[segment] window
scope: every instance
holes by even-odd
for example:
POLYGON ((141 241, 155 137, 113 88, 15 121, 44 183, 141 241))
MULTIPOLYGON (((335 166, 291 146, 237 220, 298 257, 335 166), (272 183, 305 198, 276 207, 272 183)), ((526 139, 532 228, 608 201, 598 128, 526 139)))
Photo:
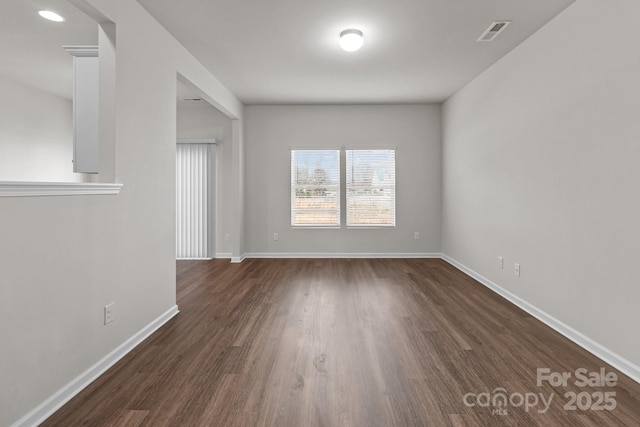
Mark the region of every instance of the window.
POLYGON ((318 227, 340 227, 340 150, 291 150, 291 226, 318 227))
POLYGON ((395 226, 395 150, 346 150, 346 203, 347 227, 368 226, 395 226))

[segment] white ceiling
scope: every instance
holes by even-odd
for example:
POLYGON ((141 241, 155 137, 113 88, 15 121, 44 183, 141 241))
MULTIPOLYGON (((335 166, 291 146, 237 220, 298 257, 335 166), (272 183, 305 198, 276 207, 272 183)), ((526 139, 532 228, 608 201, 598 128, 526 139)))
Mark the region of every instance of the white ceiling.
POLYGON ((70 99, 72 94, 73 80, 73 58, 62 49, 62 45, 97 45, 98 33, 97 24, 65 0, 2 0, 2 10, 0 17, 0 75, 28 86, 70 99), (42 9, 54 10, 66 18, 64 23, 56 23, 44 20, 36 12, 42 9))
POLYGON ((140 0, 138 1, 242 101, 249 104, 270 103, 411 103, 442 102, 528 37, 575 0, 287 0, 140 0), (354 53, 343 52, 338 45, 338 33, 347 28, 358 28, 364 32, 365 43, 362 49, 354 53), (511 20, 512 24, 493 42, 479 43, 475 41, 494 20, 511 20))
MULTIPOLYGON (((571 4, 574 0, 294 0, 140 0, 138 1, 242 101, 249 104, 272 103, 413 103, 442 102, 571 4), (351 27, 362 29, 365 37, 364 48, 354 53, 343 52, 338 45, 338 32, 351 27), (513 21, 494 42, 478 44, 477 39, 494 20, 509 20, 513 21)), ((62 45, 97 45, 97 24, 65 0, 2 0, 3 8, 0 21, 0 76, 70 99, 72 88, 72 58, 62 49, 62 45), (38 17, 37 9, 56 10, 68 19, 63 23, 53 23, 38 17)))

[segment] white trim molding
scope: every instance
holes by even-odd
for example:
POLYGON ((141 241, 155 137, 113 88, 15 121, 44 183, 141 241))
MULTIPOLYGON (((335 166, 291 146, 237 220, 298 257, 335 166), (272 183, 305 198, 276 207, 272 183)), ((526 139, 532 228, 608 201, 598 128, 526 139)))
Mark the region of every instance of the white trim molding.
POLYGON ((441 258, 456 268, 474 279, 545 324, 602 360, 617 369, 631 378, 640 384, 640 367, 628 360, 617 354, 580 332, 503 288, 476 272, 452 258, 442 253, 441 258))
POLYGON ((124 184, 108 183, 78 183, 56 182, 38 182, 6 181, 0 181, 0 197, 23 197, 46 196, 96 195, 118 195, 124 184))
POLYGON ((43 422, 56 411, 99 377, 143 341, 172 318, 180 312, 176 304, 107 355, 100 360, 73 380, 64 386, 46 400, 13 424, 11 427, 26 427, 36 426, 43 422))
POLYGON ((177 140, 177 144, 217 144, 217 140, 214 138, 178 138, 177 140))
POLYGON ((77 57, 99 57, 99 46, 82 46, 70 45, 66 45, 61 47, 66 51, 72 56, 77 57))
POLYGON ((374 258, 378 259, 383 258, 441 258, 441 253, 318 253, 312 252, 310 253, 245 253, 239 262, 244 259, 249 258, 374 258))

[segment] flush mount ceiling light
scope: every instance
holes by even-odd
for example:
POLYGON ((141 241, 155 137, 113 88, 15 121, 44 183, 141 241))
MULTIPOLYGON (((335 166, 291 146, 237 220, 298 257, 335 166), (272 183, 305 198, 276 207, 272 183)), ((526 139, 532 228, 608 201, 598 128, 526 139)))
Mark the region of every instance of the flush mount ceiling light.
POLYGON ((362 31, 355 29, 348 29, 340 32, 340 39, 339 43, 342 48, 346 51, 351 52, 356 51, 362 47, 364 41, 362 31))
POLYGON ((48 10, 41 10, 37 13, 42 17, 50 21, 57 22, 63 22, 65 19, 61 16, 55 12, 48 10))

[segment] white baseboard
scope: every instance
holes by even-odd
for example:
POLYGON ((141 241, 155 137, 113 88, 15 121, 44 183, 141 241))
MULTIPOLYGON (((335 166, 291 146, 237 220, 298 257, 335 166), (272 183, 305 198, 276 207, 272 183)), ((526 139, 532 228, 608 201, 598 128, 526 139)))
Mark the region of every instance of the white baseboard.
POLYGON ((442 259, 506 299, 578 345, 625 374, 640 384, 640 367, 612 351, 580 332, 515 295, 450 257, 442 253, 442 259))
POLYGON ((233 254, 229 253, 216 253, 215 256, 211 257, 195 258, 191 258, 187 257, 183 258, 178 258, 176 259, 180 261, 187 260, 202 260, 223 259, 231 259, 233 254))
POLYGON ((241 258, 319 258, 397 258, 440 258, 441 254, 439 253, 317 253, 247 253, 241 258))
POLYGON ((99 361, 63 387, 27 414, 13 424, 12 427, 27 427, 36 426, 41 423, 90 384, 143 341, 172 318, 179 312, 176 304, 99 361))

